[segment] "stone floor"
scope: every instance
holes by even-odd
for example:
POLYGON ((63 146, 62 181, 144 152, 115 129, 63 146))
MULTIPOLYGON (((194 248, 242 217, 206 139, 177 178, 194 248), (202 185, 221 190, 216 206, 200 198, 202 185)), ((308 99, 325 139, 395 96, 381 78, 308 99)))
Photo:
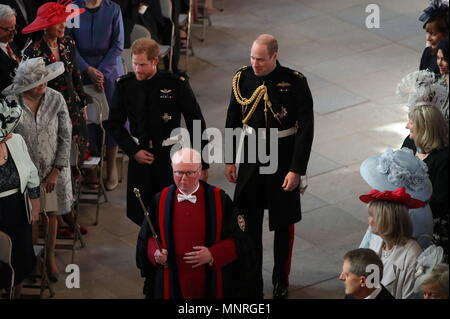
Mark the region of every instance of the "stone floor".
MULTIPOLYGON (((189 72, 192 85, 202 109, 208 126, 223 129, 225 116, 231 90, 231 79, 237 69, 249 63, 249 47, 259 33, 271 33, 279 39, 279 58, 281 63, 301 71, 307 76, 315 104, 315 135, 311 158, 308 169, 309 187, 302 199, 304 214, 303 220, 297 224, 292 264, 290 298, 343 298, 343 285, 338 279, 344 253, 357 247, 367 226, 366 207, 356 198, 369 189, 359 174, 360 163, 368 157, 384 151, 387 147, 398 148, 406 134, 407 111, 395 94, 396 85, 402 76, 417 69, 424 45, 425 35, 417 18, 427 2, 422 0, 376 0, 381 10, 381 27, 377 29, 366 29, 366 6, 373 0, 255 0, 249 1, 227 0, 224 12, 216 12, 212 17, 212 27, 208 28, 206 41, 202 42, 194 38, 195 57, 189 58, 189 72)), ((81 289, 66 289, 63 276, 56 286, 56 298, 142 298, 142 280, 135 265, 135 245, 138 228, 125 217, 125 179, 118 189, 108 193, 109 202, 101 206, 99 226, 92 226, 95 208, 84 206, 79 219, 90 231, 84 238, 86 247, 77 251, 75 262, 81 267, 81 289)), ((264 258, 264 269, 266 298, 271 298, 272 240, 274 235, 268 232, 266 223, 264 258)), ((223 166, 216 164, 210 168, 210 183, 222 187, 232 194, 234 187, 223 178, 223 166)), ((70 253, 58 250, 57 255, 61 272, 70 262, 70 253)), ((194 35, 199 36, 201 32, 200 26, 194 26, 194 35)))

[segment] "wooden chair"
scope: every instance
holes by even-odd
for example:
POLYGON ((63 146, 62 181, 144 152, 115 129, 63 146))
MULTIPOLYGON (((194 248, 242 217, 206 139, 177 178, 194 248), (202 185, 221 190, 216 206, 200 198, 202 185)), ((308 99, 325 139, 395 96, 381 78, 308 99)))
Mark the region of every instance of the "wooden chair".
POLYGON ((79 205, 83 203, 94 204, 96 205, 96 215, 94 225, 98 225, 100 204, 100 198, 104 196, 104 202, 108 202, 103 180, 103 161, 105 154, 105 130, 102 123, 103 119, 102 102, 97 97, 93 96, 93 103, 88 105, 88 123, 93 123, 99 125, 101 133, 101 141, 98 146, 99 156, 94 157, 94 156, 80 165, 80 169, 82 173, 82 178, 77 201, 78 202, 77 215, 79 211, 79 205), (95 171, 97 182, 89 182, 85 180, 85 172, 89 169, 95 171), (96 198, 92 198, 93 194, 96 198), (91 198, 86 198, 85 196, 91 197, 91 198))
POLYGON ((47 253, 48 231, 49 220, 45 210, 40 213, 39 223, 40 235, 37 243, 33 246, 34 252, 37 258, 36 273, 30 275, 24 282, 23 287, 24 291, 22 294, 22 298, 28 299, 35 298, 36 295, 29 294, 25 294, 25 289, 36 289, 40 291, 38 295, 40 299, 45 298, 45 291, 48 290, 50 299, 55 296, 55 292, 53 286, 48 278, 46 262, 47 258, 47 253))

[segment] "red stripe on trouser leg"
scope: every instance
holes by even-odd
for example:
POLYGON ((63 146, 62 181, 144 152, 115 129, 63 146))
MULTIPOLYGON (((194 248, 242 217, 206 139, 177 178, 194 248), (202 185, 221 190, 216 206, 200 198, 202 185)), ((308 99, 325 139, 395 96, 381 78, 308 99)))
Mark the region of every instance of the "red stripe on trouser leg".
POLYGON ((293 224, 289 226, 289 232, 290 236, 289 243, 289 247, 288 258, 285 266, 286 282, 287 283, 289 284, 289 277, 291 266, 292 257, 292 253, 294 241, 295 228, 294 224, 293 224))

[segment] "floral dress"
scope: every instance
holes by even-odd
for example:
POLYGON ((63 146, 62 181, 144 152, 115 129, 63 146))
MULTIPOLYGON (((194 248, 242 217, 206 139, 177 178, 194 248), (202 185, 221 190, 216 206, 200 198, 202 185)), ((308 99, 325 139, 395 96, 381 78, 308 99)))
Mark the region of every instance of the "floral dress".
MULTIPOLYGON (((87 96, 83 89, 80 72, 76 64, 75 42, 71 37, 67 36, 58 40, 58 44, 60 60, 65 66, 65 72, 56 78, 48 82, 48 86, 59 92, 63 95, 67 105, 72 125, 72 140, 78 147, 78 162, 82 162, 84 158, 84 153, 88 145, 88 136, 86 122, 84 115, 84 108, 87 104, 87 96)), ((52 54, 51 50, 45 41, 41 38, 27 47, 24 53, 28 58, 43 57, 46 65, 56 62, 56 57, 52 54)))
POLYGON ((59 92, 47 87, 44 96, 38 109, 35 116, 24 101, 22 96, 9 96, 8 99, 19 101, 23 108, 23 114, 15 131, 23 137, 27 145, 30 157, 37 169, 40 180, 42 181, 47 178, 54 166, 62 167, 57 180, 56 187, 58 207, 58 212, 53 212, 53 214, 63 215, 70 212, 73 202, 72 184, 71 179, 69 163, 71 144, 71 123, 64 98, 59 92))

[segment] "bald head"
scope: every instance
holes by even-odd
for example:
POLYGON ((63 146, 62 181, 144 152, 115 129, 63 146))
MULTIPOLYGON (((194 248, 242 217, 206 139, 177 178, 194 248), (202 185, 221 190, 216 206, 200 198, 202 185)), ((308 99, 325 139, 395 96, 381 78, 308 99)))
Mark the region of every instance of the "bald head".
POLYGON ((172 165, 181 164, 179 163, 190 164, 201 164, 201 156, 199 152, 193 149, 189 148, 183 148, 174 153, 171 159, 172 161, 172 165))
POLYGON ((186 194, 191 194, 198 186, 201 174, 201 157, 200 153, 193 149, 187 148, 183 148, 173 154, 172 159, 172 163, 173 175, 174 181, 177 186, 179 190, 186 194))
POLYGON ((262 34, 258 36, 258 38, 253 42, 266 47, 269 55, 269 57, 271 57, 276 53, 278 53, 278 43, 275 37, 269 34, 262 34))

